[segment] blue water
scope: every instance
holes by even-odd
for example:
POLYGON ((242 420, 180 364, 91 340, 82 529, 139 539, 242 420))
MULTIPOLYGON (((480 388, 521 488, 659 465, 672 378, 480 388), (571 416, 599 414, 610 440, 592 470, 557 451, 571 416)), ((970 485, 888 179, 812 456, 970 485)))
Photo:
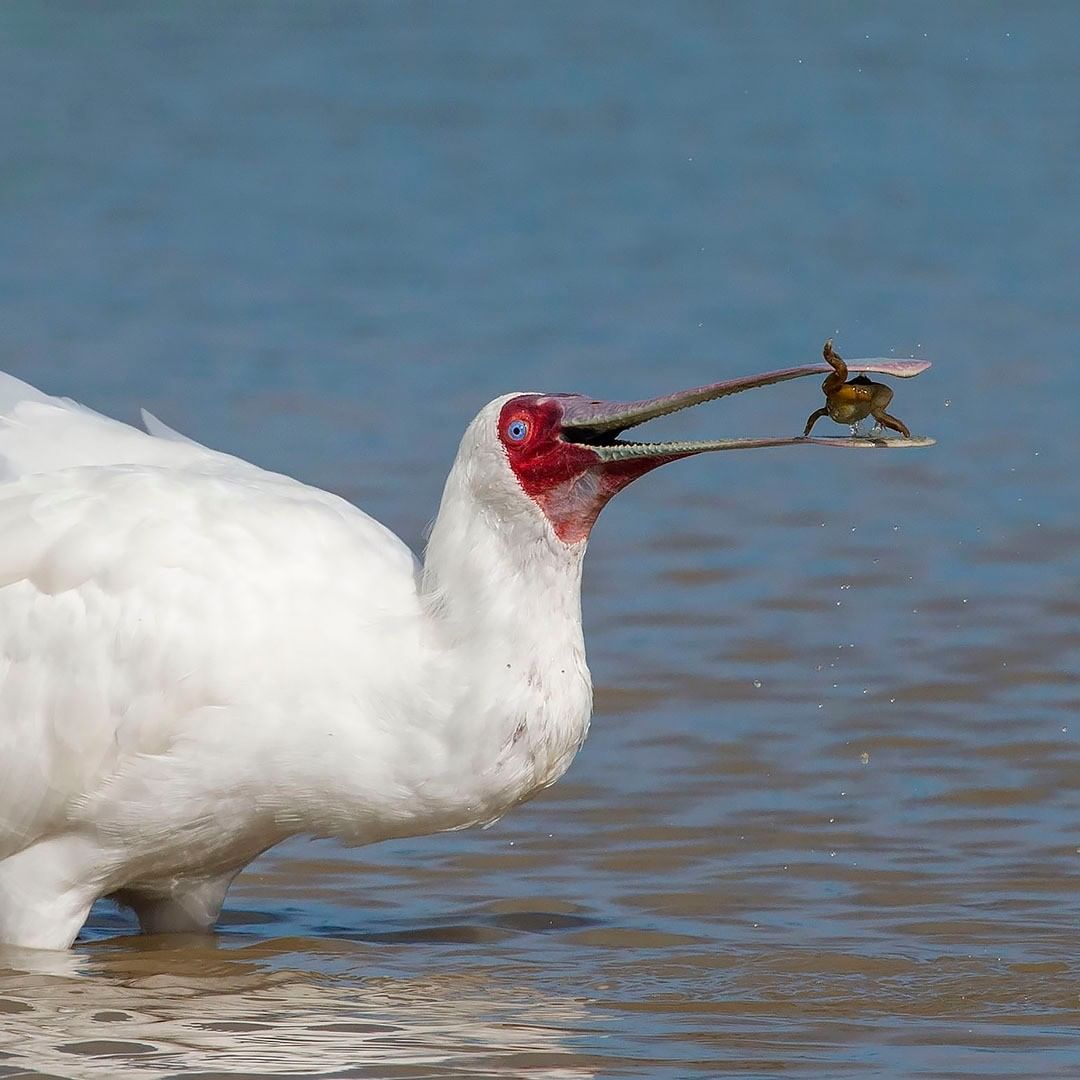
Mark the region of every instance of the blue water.
MULTIPOLYGON (((1080 9, 1068 3, 424 3, 38 4, 14 0, 0 8, 0 367, 124 419, 143 405, 192 437, 354 498, 419 549, 462 428, 489 397, 520 388, 632 398, 816 358, 827 336, 844 355, 927 356, 935 367, 897 389, 892 411, 938 446, 899 454, 840 454, 803 448, 701 458, 643 479, 603 512, 586 566, 585 620, 599 707, 593 736, 566 781, 489 832, 411 841, 360 852, 294 843, 240 878, 216 955, 228 975, 288 970, 312 996, 306 1043, 281 1019, 295 1003, 275 999, 258 1058, 162 1057, 151 1070, 284 1071, 301 1044, 311 1074, 403 1062, 388 1034, 385 1058, 321 1044, 309 1033, 354 1012, 409 1035, 429 1075, 688 1076, 742 1075, 1071 1076, 1080 1071, 1075 1029, 1080 529, 1077 519, 1080 143, 1080 9)), ((796 433, 821 396, 811 380, 743 396, 656 425, 684 436, 796 433)), ((205 953, 139 953, 129 938, 101 944, 130 923, 102 906, 79 949, 98 996, 123 1010, 129 966, 213 965, 205 953)), ((39 1001, 34 1063, 49 1071, 74 1006, 57 996, 54 1015, 39 1001)), ((80 1050, 77 1075, 140 1075, 133 1056, 98 1064, 80 1050)), ((238 986, 229 1007, 255 1016, 262 990, 238 986)), ((189 1035, 198 1008, 170 1020, 189 1035)))

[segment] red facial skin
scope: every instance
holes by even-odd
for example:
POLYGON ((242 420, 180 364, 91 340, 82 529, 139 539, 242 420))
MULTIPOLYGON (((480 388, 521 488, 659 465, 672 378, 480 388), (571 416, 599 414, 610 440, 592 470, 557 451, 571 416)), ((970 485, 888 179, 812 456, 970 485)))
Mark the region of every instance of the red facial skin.
POLYGON ((605 462, 590 446, 566 442, 561 437, 562 407, 557 398, 541 398, 525 395, 509 400, 500 412, 498 432, 512 469, 522 488, 543 510, 558 537, 567 544, 576 544, 586 539, 602 508, 612 496, 640 476, 665 463, 686 455, 670 455, 605 462), (513 441, 508 434, 508 428, 516 420, 523 420, 529 430, 522 441, 513 441))

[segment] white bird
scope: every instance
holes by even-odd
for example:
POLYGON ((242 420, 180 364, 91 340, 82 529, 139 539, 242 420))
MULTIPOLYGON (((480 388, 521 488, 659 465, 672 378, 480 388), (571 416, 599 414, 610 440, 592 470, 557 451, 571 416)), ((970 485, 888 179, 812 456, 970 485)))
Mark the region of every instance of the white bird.
MULTIPOLYGON (((192 442, 145 413, 146 433, 0 374, 0 943, 61 950, 72 944, 96 899, 110 895, 133 909, 146 932, 206 930, 214 924, 231 881, 257 855, 294 834, 336 837, 355 844, 489 823, 563 774, 585 738, 593 702, 580 621, 579 582, 587 535, 605 501, 638 476, 666 462, 711 450, 807 443, 869 447, 870 440, 781 438, 649 444, 621 441, 618 434, 648 419, 738 391, 830 369, 815 365, 738 379, 643 402, 606 403, 575 395, 511 394, 489 403, 469 425, 450 473, 422 563, 386 528, 342 499, 192 442)), ((926 362, 850 362, 849 368, 907 377, 925 369, 926 362)), ((887 441, 890 446, 927 444, 919 439, 887 441)))

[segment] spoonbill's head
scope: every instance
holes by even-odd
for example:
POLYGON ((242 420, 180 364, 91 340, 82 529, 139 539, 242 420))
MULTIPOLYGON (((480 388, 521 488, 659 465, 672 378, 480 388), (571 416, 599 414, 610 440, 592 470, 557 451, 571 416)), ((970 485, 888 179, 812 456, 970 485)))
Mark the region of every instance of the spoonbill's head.
POLYGON ((510 469, 522 492, 537 505, 560 540, 571 545, 585 539, 602 508, 612 496, 635 479, 665 463, 707 450, 706 444, 633 442, 620 438, 623 431, 650 418, 635 414, 629 403, 603 402, 577 395, 518 394, 501 403, 495 430, 510 469))
MULTIPOLYGON (((800 444, 864 447, 926 446, 932 439, 811 438, 790 436, 692 441, 645 442, 626 439, 623 434, 648 420, 735 393, 803 376, 830 372, 832 368, 819 364, 774 371, 638 401, 603 401, 581 395, 526 393, 508 395, 491 402, 468 428, 458 463, 466 468, 474 493, 502 518, 540 511, 560 541, 572 546, 586 539, 601 509, 612 496, 637 478, 667 462, 711 451, 800 444)), ((887 358, 849 361, 848 370, 880 372, 902 378, 916 375, 931 365, 925 361, 896 361, 887 358)))

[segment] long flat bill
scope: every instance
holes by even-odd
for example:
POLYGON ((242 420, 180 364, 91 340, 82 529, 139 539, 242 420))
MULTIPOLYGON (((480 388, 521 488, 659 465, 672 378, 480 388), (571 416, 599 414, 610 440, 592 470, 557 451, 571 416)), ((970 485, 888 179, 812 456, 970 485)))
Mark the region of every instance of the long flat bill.
POLYGON ((913 436, 909 438, 889 435, 889 437, 847 436, 795 437, 786 444, 810 443, 815 445, 830 446, 851 449, 901 449, 931 446, 936 444, 936 439, 924 436, 913 436))

